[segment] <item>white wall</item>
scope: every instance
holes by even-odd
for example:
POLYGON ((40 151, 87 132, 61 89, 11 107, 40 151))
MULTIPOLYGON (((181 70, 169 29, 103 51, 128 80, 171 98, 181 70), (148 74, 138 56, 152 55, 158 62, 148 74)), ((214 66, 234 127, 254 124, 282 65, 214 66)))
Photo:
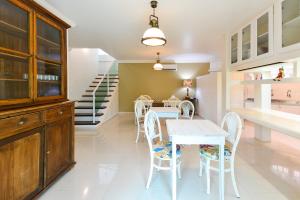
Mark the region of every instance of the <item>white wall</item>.
POLYGON ((75 48, 69 49, 68 62, 68 98, 71 100, 76 100, 80 99, 82 94, 87 90, 89 86, 95 77, 100 73, 106 73, 106 72, 113 63, 112 59, 111 61, 106 60, 102 61, 101 62, 102 56, 98 56, 99 50, 97 49, 75 48))
POLYGON ((209 74, 202 76, 197 77, 196 97, 198 100, 198 112, 200 116, 206 119, 214 121, 215 123, 219 124, 221 123, 222 115, 222 73, 220 72, 210 72, 209 74))

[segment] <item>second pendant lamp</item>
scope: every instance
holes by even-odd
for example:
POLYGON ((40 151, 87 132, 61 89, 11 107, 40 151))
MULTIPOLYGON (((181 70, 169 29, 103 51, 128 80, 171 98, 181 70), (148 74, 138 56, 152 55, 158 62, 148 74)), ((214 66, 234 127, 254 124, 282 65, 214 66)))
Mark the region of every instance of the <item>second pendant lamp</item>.
POLYGON ((158 51, 157 53, 157 62, 154 64, 153 69, 156 70, 163 70, 163 66, 160 62, 160 56, 159 58, 160 53, 158 51))

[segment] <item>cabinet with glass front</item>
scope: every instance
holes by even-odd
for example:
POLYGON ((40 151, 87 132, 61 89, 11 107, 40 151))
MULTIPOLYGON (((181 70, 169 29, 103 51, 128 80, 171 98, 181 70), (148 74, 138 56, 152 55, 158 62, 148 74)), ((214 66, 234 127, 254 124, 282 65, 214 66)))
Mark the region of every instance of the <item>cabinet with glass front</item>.
POLYGON ((280 26, 278 31, 279 31, 280 36, 279 40, 280 42, 279 47, 281 51, 288 50, 300 49, 300 0, 279 0, 276 5, 277 7, 277 14, 279 17, 278 23, 280 26))
POLYGON ((256 26, 255 25, 256 31, 255 29, 256 39, 255 43, 256 45, 255 56, 259 56, 260 57, 269 55, 273 53, 273 8, 270 8, 265 12, 257 18, 255 22, 256 26))
POLYGON ((66 73, 65 32, 68 27, 67 24, 62 23, 54 17, 41 14, 31 8, 30 3, 26 4, 22 1, 14 0, 0 0, 0 110, 7 105, 29 104, 57 99, 66 99, 66 73))

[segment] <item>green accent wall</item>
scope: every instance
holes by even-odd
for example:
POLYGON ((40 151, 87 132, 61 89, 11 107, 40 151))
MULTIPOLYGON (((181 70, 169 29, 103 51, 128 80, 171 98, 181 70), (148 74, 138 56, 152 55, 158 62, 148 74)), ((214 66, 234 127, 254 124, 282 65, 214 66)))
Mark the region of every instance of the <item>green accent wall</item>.
POLYGON ((119 112, 133 112, 134 108, 134 100, 139 96, 143 94, 149 95, 155 100, 160 101, 169 98, 172 94, 182 99, 186 94, 186 88, 183 87, 183 79, 193 79, 193 88, 191 89, 190 96, 194 97, 194 89, 196 85, 195 77, 202 75, 207 74, 209 69, 209 63, 197 63, 181 64, 177 64, 177 71, 157 71, 153 70, 153 64, 149 63, 120 63, 119 66, 119 112))

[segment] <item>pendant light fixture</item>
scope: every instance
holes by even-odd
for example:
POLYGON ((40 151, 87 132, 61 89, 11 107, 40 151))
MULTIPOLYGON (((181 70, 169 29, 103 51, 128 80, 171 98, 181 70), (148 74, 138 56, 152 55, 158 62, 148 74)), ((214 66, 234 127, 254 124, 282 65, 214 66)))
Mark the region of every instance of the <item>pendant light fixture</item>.
POLYGON ((151 1, 151 6, 153 9, 153 14, 149 16, 149 25, 152 26, 145 31, 141 41, 144 45, 151 46, 158 46, 165 45, 167 41, 165 36, 163 32, 159 29, 159 21, 157 16, 155 16, 155 8, 157 8, 158 1, 151 1))
POLYGON ((153 69, 156 70, 162 70, 163 68, 162 64, 160 62, 160 56, 159 58, 160 54, 161 53, 157 52, 157 62, 154 64, 153 69))

